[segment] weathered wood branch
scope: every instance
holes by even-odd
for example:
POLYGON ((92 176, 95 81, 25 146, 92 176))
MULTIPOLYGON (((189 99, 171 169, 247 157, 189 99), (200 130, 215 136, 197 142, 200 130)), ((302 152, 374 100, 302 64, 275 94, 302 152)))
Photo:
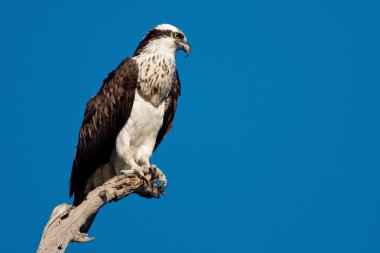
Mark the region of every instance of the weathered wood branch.
POLYGON ((55 207, 45 228, 38 249, 38 253, 63 253, 70 242, 86 242, 91 241, 95 238, 90 238, 85 234, 79 231, 81 226, 89 219, 103 206, 108 202, 117 201, 131 194, 135 193, 147 198, 159 198, 161 194, 165 195, 163 188, 157 184, 157 180, 166 177, 162 174, 156 174, 148 173, 145 177, 149 183, 135 175, 128 176, 124 175, 115 176, 89 193, 86 198, 79 206, 75 207, 64 203, 55 207))

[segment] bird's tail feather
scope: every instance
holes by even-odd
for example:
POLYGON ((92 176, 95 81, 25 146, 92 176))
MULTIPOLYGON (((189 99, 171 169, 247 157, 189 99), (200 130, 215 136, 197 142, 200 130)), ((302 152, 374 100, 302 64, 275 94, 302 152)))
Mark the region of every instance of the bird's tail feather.
POLYGON ((90 216, 87 220, 80 228, 80 232, 83 233, 88 233, 89 230, 98 212, 97 210, 97 212, 90 216))
MULTIPOLYGON (((97 187, 102 185, 108 180, 117 174, 116 173, 109 165, 105 165, 100 167, 95 171, 93 175, 91 175, 86 184, 80 189, 75 192, 73 205, 76 206, 80 205, 85 199, 88 193, 97 187)), ((96 212, 96 213, 89 217, 86 222, 82 226, 80 229, 80 232, 84 233, 88 232, 98 212, 96 212)))

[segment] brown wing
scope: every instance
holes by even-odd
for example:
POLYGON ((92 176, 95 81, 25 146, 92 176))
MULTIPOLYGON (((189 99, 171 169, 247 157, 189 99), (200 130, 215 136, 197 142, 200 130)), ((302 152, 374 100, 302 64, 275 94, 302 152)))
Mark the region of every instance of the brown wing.
POLYGON ((134 60, 128 58, 119 65, 117 69, 110 73, 107 78, 103 81, 103 85, 97 94, 88 101, 83 121, 80 131, 78 143, 72 168, 70 183, 70 197, 75 193, 74 205, 78 205, 85 199, 84 192, 87 180, 95 171, 99 166, 108 162, 112 153, 117 135, 125 124, 130 115, 133 105, 135 90, 137 85, 138 67, 134 60))
POLYGON ((172 88, 170 93, 169 96, 165 102, 165 112, 162 126, 158 133, 156 141, 154 150, 155 150, 169 131, 171 130, 177 106, 178 99, 180 95, 180 82, 177 70, 174 76, 173 75, 172 84, 172 88))

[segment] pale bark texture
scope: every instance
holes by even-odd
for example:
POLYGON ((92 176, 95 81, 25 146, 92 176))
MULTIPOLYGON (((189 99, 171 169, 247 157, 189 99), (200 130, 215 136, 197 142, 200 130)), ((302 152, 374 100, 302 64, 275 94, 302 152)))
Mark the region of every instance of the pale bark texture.
POLYGON ((165 177, 161 172, 157 174, 148 173, 145 177, 148 180, 142 180, 139 176, 135 175, 128 176, 124 175, 115 176, 102 185, 98 187, 89 193, 84 201, 78 207, 73 207, 64 203, 55 207, 45 228, 38 249, 37 253, 63 253, 70 242, 86 242, 91 241, 95 238, 90 238, 85 234, 79 232, 80 227, 89 219, 104 205, 109 202, 117 201, 131 194, 135 193, 147 198, 159 198, 161 194, 165 195, 163 188, 157 184, 157 180, 165 177))

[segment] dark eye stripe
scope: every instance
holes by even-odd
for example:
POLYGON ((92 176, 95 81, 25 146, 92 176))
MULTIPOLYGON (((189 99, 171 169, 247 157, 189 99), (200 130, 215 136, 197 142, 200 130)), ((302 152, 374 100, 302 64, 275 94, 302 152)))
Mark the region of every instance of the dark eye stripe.
POLYGON ((174 32, 173 35, 174 38, 178 39, 182 39, 184 36, 182 33, 174 32))
MULTIPOLYGON (((140 43, 135 52, 134 55, 135 56, 141 53, 144 47, 151 41, 157 38, 169 36, 167 37, 173 37, 173 32, 170 30, 164 30, 154 29, 148 32, 140 43)), ((179 35, 179 39, 183 39, 184 37, 184 35, 183 34, 179 32, 178 35, 179 35)))
POLYGON ((176 32, 173 33, 173 38, 178 39, 180 38, 180 34, 176 32))

